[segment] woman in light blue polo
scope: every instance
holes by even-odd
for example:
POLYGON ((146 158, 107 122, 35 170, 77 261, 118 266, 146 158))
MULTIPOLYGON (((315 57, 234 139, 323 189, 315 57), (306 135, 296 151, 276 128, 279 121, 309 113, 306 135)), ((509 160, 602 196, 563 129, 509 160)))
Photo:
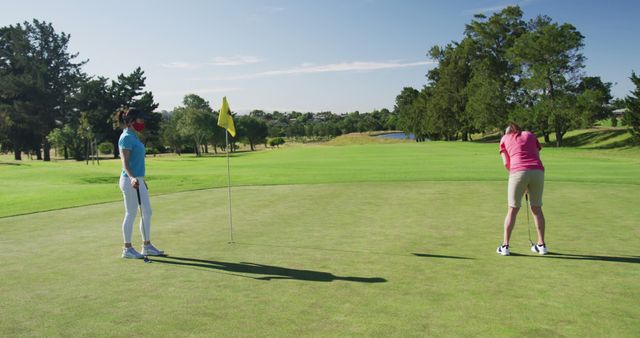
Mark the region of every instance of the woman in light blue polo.
POLYGON ((119 139, 119 148, 123 169, 120 177, 119 186, 124 198, 125 215, 122 227, 124 242, 122 257, 127 258, 141 259, 145 256, 155 256, 164 255, 163 251, 157 249, 151 243, 150 228, 152 212, 147 187, 144 180, 145 172, 145 147, 138 137, 138 133, 144 129, 144 122, 145 116, 141 111, 134 108, 130 108, 116 113, 118 120, 123 131, 119 139), (131 243, 131 237, 134 220, 138 210, 139 202, 141 206, 142 212, 140 227, 143 242, 141 253, 135 250, 131 243))

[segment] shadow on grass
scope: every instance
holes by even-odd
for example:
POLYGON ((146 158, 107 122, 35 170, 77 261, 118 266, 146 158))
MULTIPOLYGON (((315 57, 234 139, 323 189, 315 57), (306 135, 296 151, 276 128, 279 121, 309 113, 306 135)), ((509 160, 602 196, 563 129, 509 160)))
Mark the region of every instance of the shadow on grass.
POLYGON ((605 142, 611 139, 619 137, 628 132, 625 130, 593 130, 582 133, 566 137, 563 140, 563 145, 568 146, 582 146, 599 143, 605 142))
MULTIPOLYGON (((314 250, 341 252, 351 253, 366 254, 380 255, 391 256, 406 256, 406 253, 391 253, 368 251, 339 249, 329 248, 309 247, 286 245, 261 244, 249 243, 242 243, 235 243, 240 245, 263 246, 295 249, 314 250)), ((433 254, 417 253, 412 253, 412 255, 420 257, 437 258, 465 259, 472 259, 474 258, 455 256, 450 256, 433 254)))
POLYGON ((239 276, 268 281, 276 279, 289 279, 306 281, 325 282, 330 282, 338 280, 365 283, 379 283, 386 282, 386 279, 377 277, 350 277, 336 276, 327 272, 308 270, 303 270, 246 262, 234 263, 172 256, 168 256, 163 259, 154 258, 153 262, 183 266, 190 266, 211 269, 236 273, 242 273, 258 275, 263 275, 260 277, 253 277, 242 275, 237 275, 239 276))
POLYGON ((573 254, 566 254, 553 252, 549 252, 548 254, 543 257, 548 258, 563 259, 578 260, 582 260, 603 261, 610 262, 633 263, 640 263, 640 257, 634 257, 630 256, 626 257, 614 256, 585 255, 573 254))
POLYGON ((513 253, 509 254, 512 256, 544 258, 559 259, 577 260, 596 261, 614 262, 625 263, 640 263, 640 257, 634 256, 609 256, 591 255, 571 254, 567 254, 555 252, 550 252, 545 255, 531 254, 527 255, 523 254, 513 253))
POLYGON ((262 246, 266 247, 285 248, 291 249, 314 250, 320 251, 339 252, 351 253, 366 254, 382 255, 391 256, 406 256, 406 253, 397 253, 379 252, 364 250, 352 250, 331 248, 313 247, 304 246, 286 245, 274 244, 254 243, 240 242, 236 242, 236 245, 262 246))
MULTIPOLYGON (((634 146, 632 137, 624 138, 621 140, 610 142, 612 139, 621 138, 629 132, 625 129, 610 129, 592 130, 578 134, 566 137, 563 140, 563 146, 572 147, 588 146, 593 149, 605 149, 626 148, 634 146)), ((555 142, 553 142, 547 146, 555 146, 555 142)))
POLYGON ((414 256, 432 258, 439 258, 458 259, 473 259, 473 258, 457 256, 440 255, 434 254, 414 253, 412 253, 414 256))

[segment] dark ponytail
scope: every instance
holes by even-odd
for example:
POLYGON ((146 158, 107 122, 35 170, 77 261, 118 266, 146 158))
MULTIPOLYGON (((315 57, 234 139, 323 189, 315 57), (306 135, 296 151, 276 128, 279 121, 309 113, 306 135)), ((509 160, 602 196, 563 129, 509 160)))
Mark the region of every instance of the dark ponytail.
POLYGON ((120 109, 115 112, 115 113, 112 118, 114 129, 121 128, 126 124, 125 118, 126 114, 126 110, 124 109, 120 109))
POLYGON ((121 128, 137 118, 143 115, 141 111, 135 108, 122 108, 115 112, 113 117, 114 127, 121 127, 121 128))

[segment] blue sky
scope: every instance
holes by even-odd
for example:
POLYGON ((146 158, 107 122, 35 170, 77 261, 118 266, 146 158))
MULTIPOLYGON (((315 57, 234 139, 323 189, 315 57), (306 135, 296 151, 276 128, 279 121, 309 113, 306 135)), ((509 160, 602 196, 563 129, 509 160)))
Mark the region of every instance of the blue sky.
POLYGON ((374 109, 393 108, 395 98, 405 85, 420 89, 426 82, 425 73, 435 65, 425 54, 433 46, 461 40, 465 24, 469 23, 474 13, 490 14, 508 5, 520 5, 527 20, 539 14, 547 14, 556 22, 573 24, 585 37, 586 74, 614 83, 612 92, 615 97, 625 97, 633 87, 629 78, 632 70, 640 73, 640 31, 637 21, 640 3, 633 0, 594 1, 588 0, 522 0, 514 1, 490 0, 466 1, 458 0, 436 1, 383 0, 213 1, 135 1, 66 1, 0 0, 0 27, 36 18, 53 23, 56 30, 71 34, 71 52, 80 52, 80 59, 90 59, 84 69, 89 74, 114 78, 121 73, 129 73, 139 66, 146 72, 148 90, 152 91, 161 109, 169 110, 180 105, 183 96, 191 92, 202 96, 218 110, 222 96, 227 96, 232 109, 239 112, 255 109, 289 111, 369 112, 374 109))

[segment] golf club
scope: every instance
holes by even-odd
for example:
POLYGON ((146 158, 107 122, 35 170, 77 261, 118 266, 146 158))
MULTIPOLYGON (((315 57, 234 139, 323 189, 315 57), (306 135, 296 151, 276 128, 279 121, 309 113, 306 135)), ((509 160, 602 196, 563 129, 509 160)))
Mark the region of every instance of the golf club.
POLYGON ((525 193, 525 194, 527 214, 527 222, 528 236, 531 246, 535 245, 534 244, 531 238, 530 227, 530 221, 529 210, 530 206, 528 192, 525 193))
MULTIPOLYGON (((143 241, 147 239, 146 233, 145 230, 145 226, 143 213, 140 196, 139 187, 136 188, 138 202, 142 227, 143 237, 144 237, 143 241)), ((148 258, 149 257, 145 255, 143 259, 144 263, 149 263, 152 261, 148 258)))

